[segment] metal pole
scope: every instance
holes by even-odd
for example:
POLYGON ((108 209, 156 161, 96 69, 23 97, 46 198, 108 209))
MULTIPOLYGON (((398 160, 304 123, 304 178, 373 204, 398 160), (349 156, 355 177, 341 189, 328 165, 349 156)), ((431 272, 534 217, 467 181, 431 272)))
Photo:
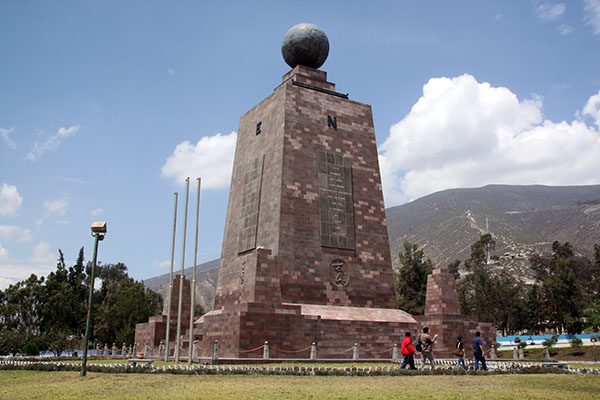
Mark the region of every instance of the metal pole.
POLYGON ((92 312, 92 306, 95 274, 95 270, 97 259, 98 242, 99 242, 101 236, 98 232, 92 236, 95 236, 95 241, 93 257, 89 287, 90 285, 89 295, 86 328, 84 343, 83 355, 82 368, 79 376, 86 376, 87 368, 87 358, 88 342, 90 335, 91 322, 92 312))
POLYGON ((168 290, 167 313, 166 335, 165 346, 165 357, 164 361, 167 362, 169 354, 169 348, 171 317, 171 307, 173 284, 173 278, 174 256, 175 247, 176 231, 177 210, 178 196, 178 192, 173 193, 175 197, 174 212, 173 232, 172 243, 172 247, 170 269, 170 276, 168 290))
POLYGON ((194 342, 194 337, 193 333, 194 323, 195 301, 196 273, 197 254, 198 244, 198 236, 199 214, 200 195, 201 183, 201 179, 199 176, 196 181, 198 181, 197 198, 196 221, 195 238, 194 261, 191 288, 190 326, 189 339, 188 365, 192 363, 193 353, 192 347, 194 342))
POLYGON ((182 258, 182 262, 180 280, 179 293, 178 306, 176 342, 175 355, 175 360, 177 364, 179 361, 179 357, 181 326, 181 321, 183 293, 184 275, 185 255, 186 241, 187 219, 188 204, 189 194, 189 177, 186 178, 186 194, 185 209, 184 230, 183 235, 182 258))

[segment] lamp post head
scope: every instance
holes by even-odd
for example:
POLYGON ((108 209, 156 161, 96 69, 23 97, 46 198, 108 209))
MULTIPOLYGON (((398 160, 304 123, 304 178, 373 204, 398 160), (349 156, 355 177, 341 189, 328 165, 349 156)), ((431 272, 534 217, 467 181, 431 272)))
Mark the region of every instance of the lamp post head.
POLYGON ((105 222, 93 222, 91 226, 91 229, 93 233, 106 233, 107 231, 107 223, 105 222))

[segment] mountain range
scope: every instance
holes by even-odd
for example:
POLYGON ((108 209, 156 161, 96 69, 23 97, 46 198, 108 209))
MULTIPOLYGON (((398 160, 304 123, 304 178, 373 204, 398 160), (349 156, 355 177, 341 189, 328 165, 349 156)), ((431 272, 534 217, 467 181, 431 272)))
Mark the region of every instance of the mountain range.
MULTIPOLYGON (((403 240, 415 243, 424 249, 425 256, 431 259, 435 267, 444 267, 455 260, 465 261, 470 255, 470 246, 479 239, 480 235, 489 231, 496 242, 493 253, 497 265, 521 276, 526 280, 532 277, 527 257, 537 253, 546 254, 551 253, 551 245, 555 240, 572 243, 576 254, 593 258, 594 244, 600 244, 600 185, 578 186, 545 186, 490 185, 479 188, 451 189, 434 193, 405 204, 386 209, 393 268, 399 268, 398 254, 403 250, 403 240)), ((211 310, 218 276, 219 259, 198 265, 196 297, 206 310, 211 310)), ((165 274, 143 281, 146 286, 166 296, 169 274, 165 274)), ((191 279, 192 267, 185 269, 185 275, 191 279)))

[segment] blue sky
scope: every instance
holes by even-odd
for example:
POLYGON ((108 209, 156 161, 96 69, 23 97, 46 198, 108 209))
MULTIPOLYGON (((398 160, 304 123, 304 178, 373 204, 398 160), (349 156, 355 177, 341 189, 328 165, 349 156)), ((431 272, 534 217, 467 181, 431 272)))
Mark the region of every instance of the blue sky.
POLYGON ((600 183, 600 1, 387 1, 367 2, 337 1, 204 2, 200 1, 1 1, 0 7, 0 289, 33 273, 44 275, 55 267, 59 247, 71 263, 83 245, 89 260, 93 246, 89 225, 95 220, 106 220, 109 231, 98 258, 104 263, 124 262, 137 280, 169 272, 174 192, 180 197, 175 269, 180 269, 186 175, 191 177, 186 267, 193 263, 196 176, 202 176, 198 262, 208 261, 220 255, 235 137, 240 116, 272 92, 288 69, 279 52, 284 31, 299 22, 312 22, 328 34, 331 54, 322 68, 340 92, 349 93, 352 100, 372 104, 387 206, 397 205, 445 188, 481 186, 490 183, 573 185, 600 183))

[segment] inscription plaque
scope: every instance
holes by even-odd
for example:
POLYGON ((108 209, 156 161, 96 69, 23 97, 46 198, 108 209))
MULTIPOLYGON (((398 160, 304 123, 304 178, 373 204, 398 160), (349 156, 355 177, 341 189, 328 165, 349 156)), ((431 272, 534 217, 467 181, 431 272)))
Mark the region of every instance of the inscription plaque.
POLYGON ((262 182, 262 175, 263 169, 264 155, 251 161, 245 169, 243 191, 241 218, 241 225, 238 243, 238 253, 240 253, 251 250, 255 248, 259 214, 260 197, 262 182))
POLYGON ((355 237, 354 214, 352 187, 352 170, 350 158, 322 151, 318 153, 318 175, 321 233, 321 246, 355 250, 355 237))

